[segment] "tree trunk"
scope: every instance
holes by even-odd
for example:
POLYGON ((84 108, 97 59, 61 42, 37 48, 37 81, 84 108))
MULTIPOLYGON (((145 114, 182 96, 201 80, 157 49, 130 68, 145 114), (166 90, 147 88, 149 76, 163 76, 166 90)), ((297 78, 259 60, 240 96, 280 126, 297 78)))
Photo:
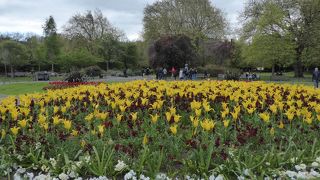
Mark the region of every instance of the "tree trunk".
POLYGON ((14 78, 14 70, 12 64, 11 67, 11 78, 14 78))
POLYGON ((304 49, 302 46, 299 46, 296 50, 296 61, 294 65, 294 75, 295 73, 294 77, 299 78, 300 78, 304 77, 303 72, 303 66, 301 58, 302 57, 302 53, 304 49))
POLYGON ((8 73, 7 75, 7 64, 4 64, 5 68, 5 75, 7 78, 8 73))
POLYGON ((54 64, 52 64, 51 67, 51 71, 54 72, 54 64))
POLYGON ((273 64, 272 67, 272 76, 274 76, 275 72, 275 64, 273 64))
POLYGON ((106 63, 107 67, 106 65, 107 71, 106 69, 107 73, 109 69, 109 61, 108 59, 106 63))
POLYGON ((38 64, 38 71, 42 70, 41 69, 40 64, 38 64))

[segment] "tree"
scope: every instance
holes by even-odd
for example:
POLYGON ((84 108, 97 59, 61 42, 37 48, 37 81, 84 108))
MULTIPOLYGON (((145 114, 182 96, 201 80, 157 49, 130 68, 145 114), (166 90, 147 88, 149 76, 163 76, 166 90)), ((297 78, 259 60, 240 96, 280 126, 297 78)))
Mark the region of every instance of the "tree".
POLYGON ((63 69, 67 71, 71 71, 75 69, 78 69, 87 67, 92 66, 97 64, 97 63, 102 61, 101 58, 98 57, 91 54, 87 49, 83 48, 78 48, 80 49, 73 49, 72 51, 66 52, 59 57, 59 63, 63 68, 63 69))
POLYGON ((196 54, 192 46, 191 39, 186 36, 182 35, 178 36, 166 36, 161 38, 152 45, 150 46, 149 50, 149 54, 150 64, 153 68, 162 67, 170 68, 173 67, 183 67, 186 63, 190 64, 194 63, 194 60, 196 56, 196 54))
POLYGON ((3 64, 4 62, 5 66, 8 65, 10 66, 11 74, 12 79, 14 76, 15 68, 19 66, 23 65, 27 63, 27 56, 26 49, 24 45, 18 42, 10 40, 6 40, 0 43, 0 53, 3 60, 3 64))
POLYGON ((51 71, 54 72, 54 67, 55 61, 60 53, 60 47, 59 38, 57 34, 57 30, 55 21, 53 17, 51 15, 46 21, 44 26, 43 27, 45 38, 46 56, 46 57, 49 61, 51 64, 51 71))
POLYGON ((219 39, 224 36, 225 33, 226 23, 221 11, 210 4, 209 0, 164 0, 162 1, 158 1, 153 4, 146 7, 144 11, 144 36, 145 40, 150 41, 154 41, 162 36, 169 35, 178 35, 182 34, 186 35, 195 40, 196 46, 197 48, 200 39, 209 38, 215 39, 219 39))
POLYGON ((29 58, 30 62, 33 66, 37 66, 39 72, 41 70, 41 66, 47 64, 46 60, 45 62, 46 56, 46 50, 45 45, 41 37, 36 36, 32 36, 26 40, 26 46, 28 50, 29 58))
POLYGON ((127 43, 123 43, 122 46, 120 53, 120 60, 122 63, 125 69, 129 69, 128 68, 129 65, 133 66, 136 65, 138 59, 138 55, 137 46, 132 42, 125 42, 127 43))
POLYGON ((292 63, 295 57, 295 44, 291 41, 291 37, 287 36, 283 37, 278 34, 272 34, 270 35, 258 35, 254 36, 252 43, 247 46, 244 52, 244 56, 247 63, 248 64, 270 68, 272 69, 272 75, 274 75, 276 66, 285 67, 292 63))
POLYGON ((320 36, 314 34, 313 28, 319 25, 320 21, 320 15, 319 11, 320 7, 320 0, 250 0, 247 4, 243 13, 244 21, 244 38, 249 40, 257 34, 271 34, 276 33, 282 36, 288 36, 292 37, 291 41, 295 43, 295 59, 294 63, 295 77, 303 77, 303 53, 314 45, 308 42, 314 42, 314 38, 320 40, 320 36))
POLYGON ((123 34, 111 25, 107 18, 103 16, 102 12, 98 9, 93 12, 89 11, 83 14, 77 14, 72 17, 64 27, 64 32, 66 36, 70 39, 76 40, 83 43, 89 52, 93 54, 97 54, 98 50, 97 45, 99 45, 98 42, 102 42, 103 39, 107 38, 111 35, 115 37, 115 39, 122 36, 123 34))

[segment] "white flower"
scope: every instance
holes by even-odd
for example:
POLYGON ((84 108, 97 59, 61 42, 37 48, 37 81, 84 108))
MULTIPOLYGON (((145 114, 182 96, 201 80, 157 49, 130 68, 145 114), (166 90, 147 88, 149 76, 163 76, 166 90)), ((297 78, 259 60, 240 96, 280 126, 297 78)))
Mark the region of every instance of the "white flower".
POLYGON ((130 170, 126 175, 125 173, 124 180, 128 180, 132 179, 133 180, 137 180, 136 175, 136 173, 132 170, 130 170))
POLYGON ((210 175, 212 176, 209 176, 209 180, 215 180, 215 176, 214 175, 210 175))
POLYGON ((316 160, 316 162, 320 163, 320 157, 317 157, 316 160))
POLYGON ((85 163, 89 163, 91 158, 89 155, 84 157, 84 161, 85 163))
POLYGON ((81 177, 79 177, 77 178, 73 180, 83 180, 83 178, 81 177))
POLYGON ((13 179, 16 180, 23 180, 23 179, 17 171, 14 175, 13 179))
POLYGON ((245 169, 243 172, 244 175, 249 176, 250 174, 249 169, 245 169))
POLYGON ((59 176, 60 180, 68 180, 69 178, 69 176, 67 174, 63 173, 62 172, 59 176))
POLYGON ((150 180, 150 178, 149 177, 145 177, 142 173, 140 176, 140 180, 150 180))
POLYGON ((314 162, 310 165, 313 167, 318 167, 319 165, 319 163, 318 162, 314 162))
POLYGON ((37 176, 32 180, 51 180, 51 179, 50 175, 47 175, 41 174, 37 176))
POLYGON ((23 156, 19 154, 17 157, 18 160, 21 161, 23 160, 23 156))
POLYGON ((217 180, 224 180, 224 179, 223 175, 219 175, 214 179, 217 180))
POLYGON ((269 162, 264 163, 268 166, 272 165, 269 163, 271 162, 269 162))
POLYGON ((123 161, 118 160, 118 164, 116 165, 114 170, 117 171, 121 171, 128 167, 123 161))
POLYGON ((244 180, 246 179, 242 176, 238 176, 237 179, 240 180, 244 180))
POLYGON ((300 179, 307 179, 308 177, 308 173, 307 172, 303 172, 299 171, 297 175, 297 178, 300 179))
POLYGON ((77 177, 77 173, 73 171, 71 171, 68 173, 69 177, 73 178, 77 177))
POLYGON ((27 169, 23 168, 20 167, 17 171, 17 173, 22 174, 26 172, 26 170, 27 169))
POLYGON ((49 161, 53 167, 56 167, 57 162, 56 161, 54 158, 50 158, 49 161))
POLYGON ((298 158, 294 157, 296 158, 292 158, 290 159, 291 163, 295 163, 296 162, 298 158))
POLYGON ((27 178, 30 180, 32 180, 34 176, 34 174, 32 173, 26 173, 25 176, 27 178))
POLYGON ((320 177, 320 173, 317 172, 312 169, 310 173, 311 176, 316 177, 320 177))
POLYGON ((36 148, 36 150, 41 148, 41 143, 39 142, 37 142, 35 146, 36 148))
POLYGON ((307 166, 305 164, 301 164, 299 165, 295 165, 295 169, 298 171, 303 170, 305 170, 307 166))
POLYGON ((157 175, 155 179, 158 180, 169 180, 171 179, 167 177, 166 174, 162 173, 161 173, 157 174, 157 175))
POLYGON ((42 164, 41 169, 43 172, 48 172, 49 171, 49 167, 48 167, 44 165, 43 166, 42 164))
POLYGON ((293 171, 286 171, 285 174, 286 175, 291 178, 292 178, 298 175, 297 174, 297 173, 293 171))

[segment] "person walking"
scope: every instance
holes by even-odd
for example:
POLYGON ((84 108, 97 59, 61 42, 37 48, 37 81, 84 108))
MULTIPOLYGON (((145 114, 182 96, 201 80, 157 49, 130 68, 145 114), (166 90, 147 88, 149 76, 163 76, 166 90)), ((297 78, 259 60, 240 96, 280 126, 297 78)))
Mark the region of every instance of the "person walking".
POLYGON ((162 71, 163 75, 163 79, 166 80, 167 74, 167 69, 165 68, 163 68, 163 73, 162 71))
POLYGON ((318 88, 319 80, 320 73, 318 69, 319 68, 315 68, 314 73, 313 71, 312 79, 314 83, 314 87, 317 88, 318 88))
POLYGON ((179 72, 179 79, 182 80, 183 80, 184 76, 184 70, 181 68, 179 72))

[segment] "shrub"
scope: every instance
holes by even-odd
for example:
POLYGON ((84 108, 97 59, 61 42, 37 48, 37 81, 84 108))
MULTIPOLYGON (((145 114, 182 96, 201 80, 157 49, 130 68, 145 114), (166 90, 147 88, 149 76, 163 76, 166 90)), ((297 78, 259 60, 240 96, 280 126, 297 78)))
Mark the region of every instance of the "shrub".
POLYGON ((85 68, 84 71, 85 74, 90 77, 97 77, 97 76, 101 77, 103 72, 103 71, 100 67, 96 66, 92 66, 85 68))
POLYGON ((73 72, 69 73, 66 79, 65 80, 65 81, 70 82, 85 82, 86 80, 85 75, 82 73, 78 71, 73 72))
POLYGON ((218 74, 224 74, 225 72, 225 67, 214 65, 210 64, 212 65, 207 65, 203 67, 199 67, 198 69, 198 73, 203 73, 207 72, 210 76, 211 77, 218 77, 218 74))
POLYGON ((241 75, 241 70, 237 69, 228 69, 227 71, 226 69, 225 78, 227 80, 239 80, 241 75))

